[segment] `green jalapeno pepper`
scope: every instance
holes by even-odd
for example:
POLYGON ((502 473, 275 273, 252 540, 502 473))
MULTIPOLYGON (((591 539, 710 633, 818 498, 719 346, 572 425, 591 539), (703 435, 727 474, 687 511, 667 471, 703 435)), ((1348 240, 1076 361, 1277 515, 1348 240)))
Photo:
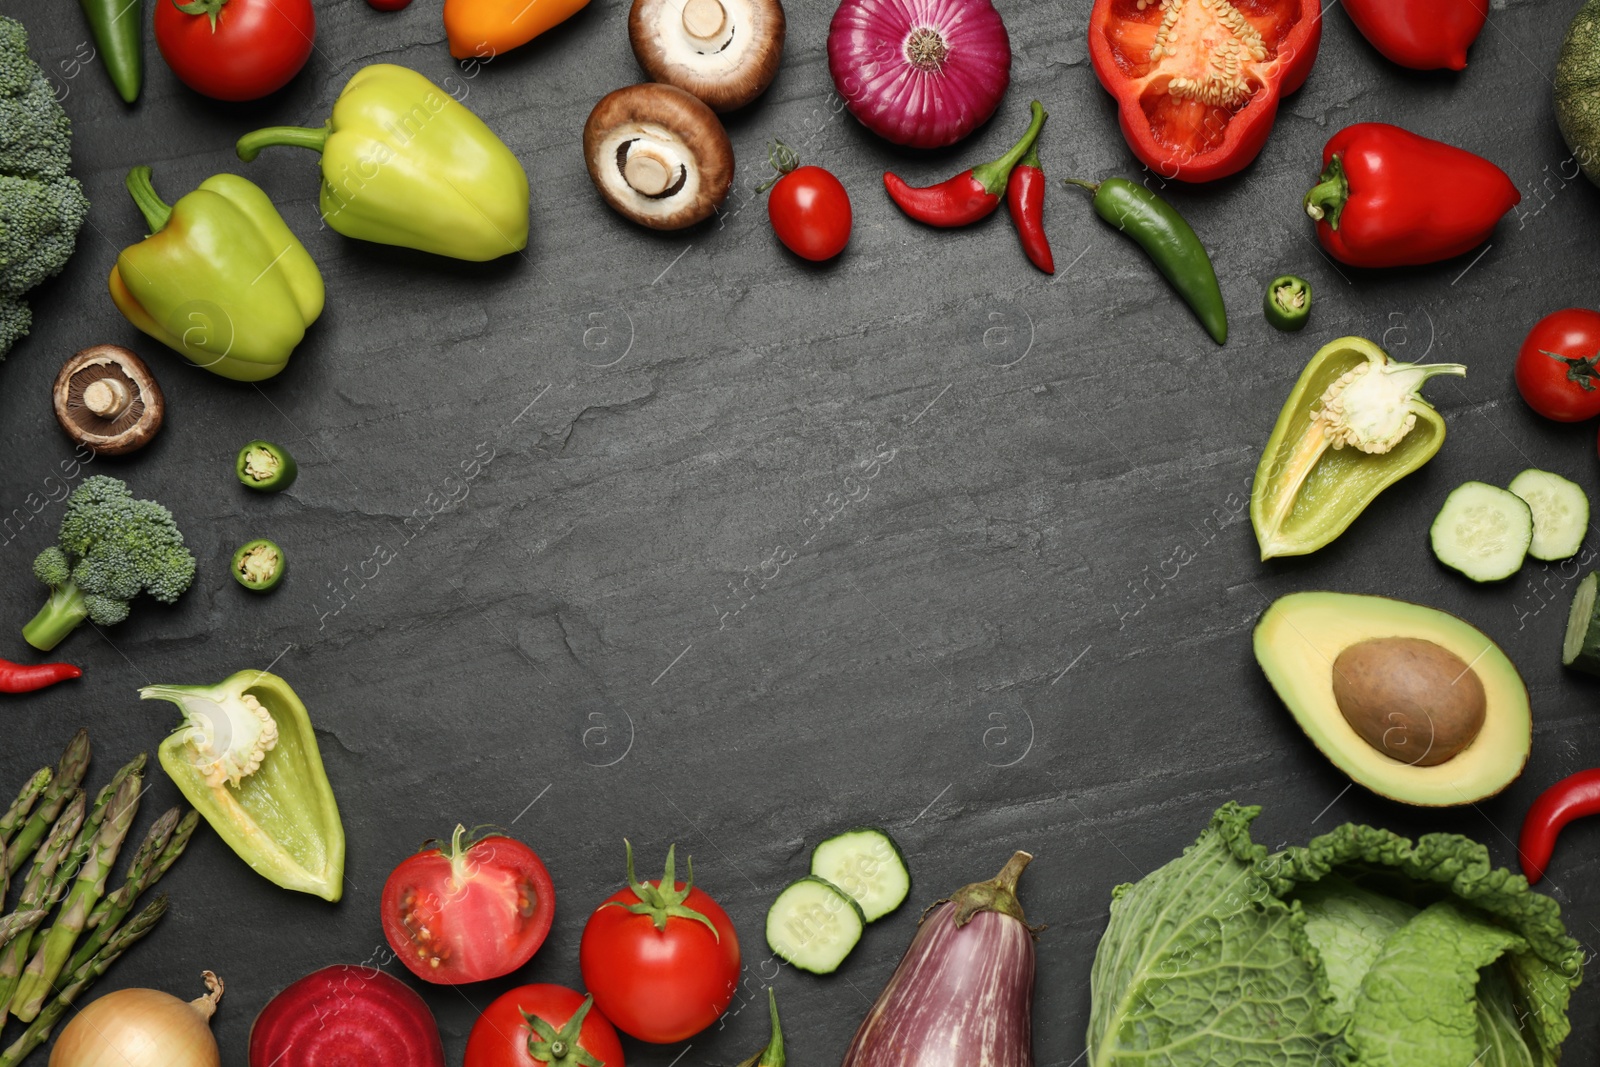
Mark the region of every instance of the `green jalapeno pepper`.
POLYGON ((281 581, 286 569, 286 559, 281 549, 272 541, 265 539, 256 539, 245 543, 236 550, 232 558, 231 572, 238 583, 247 589, 258 592, 264 592, 272 589, 281 581))
POLYGON ((1312 302, 1312 290, 1309 282, 1295 275, 1283 275, 1274 279, 1267 287, 1264 298, 1264 313, 1268 323, 1281 331, 1292 332, 1303 328, 1308 320, 1312 302))
POLYGON ((259 439, 248 443, 240 450, 236 459, 236 474, 240 483, 248 488, 264 492, 277 492, 287 489, 297 477, 297 465, 291 455, 279 446, 259 439))
POLYGON ((1337 538, 1381 491, 1427 462, 1444 443, 1444 418, 1418 394, 1425 380, 1439 374, 1464 375, 1467 368, 1458 364, 1406 364, 1393 361, 1380 347, 1365 338, 1343 337, 1323 346, 1306 365, 1283 407, 1258 465, 1251 495, 1251 517, 1263 558, 1311 553, 1337 538))
POLYGON ((1227 339, 1227 322, 1223 299, 1209 255, 1192 228, 1172 206, 1145 187, 1122 178, 1110 178, 1098 183, 1066 178, 1064 182, 1089 190, 1093 195, 1093 207, 1097 214, 1133 239, 1144 250, 1162 274, 1188 304, 1213 340, 1222 345, 1227 339))

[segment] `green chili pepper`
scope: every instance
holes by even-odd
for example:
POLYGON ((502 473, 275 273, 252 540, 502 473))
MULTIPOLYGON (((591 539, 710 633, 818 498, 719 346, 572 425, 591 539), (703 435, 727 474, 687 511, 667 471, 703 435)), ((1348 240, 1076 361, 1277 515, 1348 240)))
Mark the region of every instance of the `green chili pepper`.
POLYGON ((1308 320, 1312 302, 1312 290, 1309 282, 1295 275, 1283 275, 1274 279, 1267 287, 1264 298, 1264 314, 1269 324, 1282 331, 1291 332, 1302 329, 1308 320))
POLYGON ((248 443, 239 451, 236 461, 236 472, 239 482, 248 488, 264 492, 276 492, 288 489, 297 477, 297 465, 291 455, 279 446, 260 439, 248 443))
POLYGON ((1220 345, 1227 341, 1226 311, 1211 259, 1190 225, 1168 203, 1143 186, 1119 177, 1097 183, 1065 178, 1065 182, 1093 192, 1093 206, 1097 214, 1136 241, 1196 315, 1210 336, 1220 345))
POLYGON ((1465 375, 1466 367, 1456 364, 1409 364, 1394 362, 1378 345, 1361 337, 1343 337, 1323 346, 1306 365, 1283 407, 1256 470, 1249 508, 1263 559, 1309 553, 1330 543, 1387 487, 1425 464, 1441 447, 1446 432, 1443 417, 1419 395, 1424 381, 1437 374, 1465 375))
POLYGON ((138 0, 78 0, 90 26, 99 55, 116 90, 125 103, 132 104, 138 97, 142 83, 143 52, 141 6, 138 0))
POLYGON ((286 559, 281 549, 272 541, 265 539, 254 539, 240 546, 232 557, 232 575, 246 589, 258 592, 265 592, 274 588, 281 580, 286 569, 286 559))

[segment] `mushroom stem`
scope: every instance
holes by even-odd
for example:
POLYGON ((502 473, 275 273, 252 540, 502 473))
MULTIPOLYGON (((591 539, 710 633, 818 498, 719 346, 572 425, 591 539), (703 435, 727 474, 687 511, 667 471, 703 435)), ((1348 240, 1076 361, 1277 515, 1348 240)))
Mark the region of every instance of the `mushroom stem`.
POLYGON ((658 196, 667 190, 671 182, 673 169, 669 163, 654 153, 642 150, 635 150, 630 152, 622 169, 623 177, 630 187, 645 196, 658 196))
POLYGON ((83 403, 86 408, 100 418, 108 420, 114 420, 124 413, 131 405, 133 398, 131 391, 121 379, 112 377, 98 379, 88 384, 83 392, 83 403))
POLYGON ((720 34, 726 23, 726 12, 719 0, 687 0, 683 10, 682 21, 684 29, 691 37, 701 40, 711 40, 720 34))

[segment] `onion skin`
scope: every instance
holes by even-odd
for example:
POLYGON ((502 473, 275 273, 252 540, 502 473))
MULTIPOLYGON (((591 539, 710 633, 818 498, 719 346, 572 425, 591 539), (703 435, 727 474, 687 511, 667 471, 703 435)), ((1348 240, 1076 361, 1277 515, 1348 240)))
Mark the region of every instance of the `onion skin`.
POLYGON ((117 990, 88 1003, 62 1031, 51 1052, 47 1067, 221 1067, 220 1051, 208 1025, 222 987, 210 972, 206 972, 213 994, 189 1003, 159 990, 136 988, 117 990))
POLYGON ((837 90, 859 122, 893 143, 920 148, 944 147, 963 139, 994 113, 1009 84, 1011 53, 1006 26, 989 0, 844 0, 833 16, 828 37, 829 67, 837 90), (907 52, 907 42, 916 31, 934 29, 946 53, 932 70, 914 63, 907 52))
POLYGON ((858 1030, 844 1058, 843 1067, 1031 1067, 1031 1008, 1035 971, 1033 934, 1009 890, 1029 854, 1019 853, 995 881, 968 887, 926 913, 899 965, 858 1030), (971 890, 997 890, 1009 899, 1010 911, 1002 899, 991 905, 1002 910, 973 910, 971 890), (1002 882, 1012 870, 1009 887, 1002 882), (971 918, 960 925, 964 912, 971 918))

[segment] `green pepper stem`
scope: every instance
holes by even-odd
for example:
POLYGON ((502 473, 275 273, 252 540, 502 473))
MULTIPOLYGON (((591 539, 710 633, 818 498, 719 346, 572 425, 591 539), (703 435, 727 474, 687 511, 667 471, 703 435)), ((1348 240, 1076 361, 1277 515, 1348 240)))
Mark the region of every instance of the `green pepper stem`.
POLYGON ((1017 166, 1028 166, 1033 168, 1042 172, 1042 165, 1038 151, 1038 141, 1036 137, 1035 139, 1019 162, 1017 166))
POLYGON ((1004 194, 1011 171, 1032 147, 1037 139, 1047 116, 1040 102, 1035 100, 1030 103, 1031 118, 1030 123, 1022 138, 1007 152, 996 160, 974 167, 971 172, 973 178, 981 184, 989 195, 997 197, 1004 194))
POLYGON ((263 128, 246 134, 239 139, 236 145, 236 151, 239 158, 247 163, 254 160, 262 148, 275 145, 283 145, 305 148, 322 153, 331 130, 325 125, 320 127, 279 126, 263 128))
POLYGON ((1093 195, 1097 195, 1102 184, 1074 178, 1062 178, 1064 184, 1075 186, 1088 190, 1093 195))
POLYGON ((1349 196, 1349 186, 1340 156, 1334 155, 1320 176, 1320 181, 1303 198, 1304 209, 1310 218, 1319 221, 1326 221, 1330 229, 1337 230, 1342 209, 1349 196))
POLYGON ((167 225, 172 213, 172 208, 162 200, 153 188, 151 167, 141 165, 131 168, 125 180, 125 186, 145 219, 151 234, 158 233, 167 225))

